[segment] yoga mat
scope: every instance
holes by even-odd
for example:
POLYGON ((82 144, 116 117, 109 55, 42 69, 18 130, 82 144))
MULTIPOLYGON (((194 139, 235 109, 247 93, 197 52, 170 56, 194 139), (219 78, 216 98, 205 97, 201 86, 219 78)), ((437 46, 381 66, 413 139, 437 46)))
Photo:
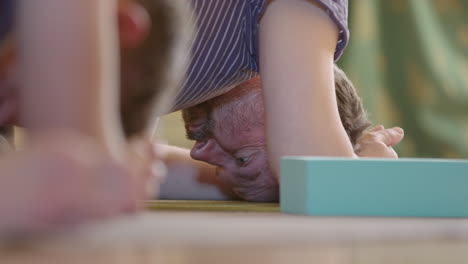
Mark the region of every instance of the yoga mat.
POLYGON ((187 211, 221 211, 244 212, 279 212, 279 205, 276 203, 258 203, 242 201, 218 201, 196 200, 153 200, 145 202, 145 207, 150 210, 164 210, 187 211))
POLYGON ((468 217, 468 160, 420 159, 357 159, 335 158, 301 157, 289 157, 283 159, 281 164, 280 191, 281 211, 286 213, 329 216, 379 216, 402 217, 468 217))

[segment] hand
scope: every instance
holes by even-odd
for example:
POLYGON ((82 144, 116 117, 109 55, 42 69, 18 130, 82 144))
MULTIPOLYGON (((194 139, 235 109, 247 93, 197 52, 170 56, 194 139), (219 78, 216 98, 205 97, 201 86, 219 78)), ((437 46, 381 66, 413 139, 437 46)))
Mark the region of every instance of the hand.
POLYGON ((395 150, 391 147, 397 144, 403 139, 404 135, 404 130, 398 127, 387 129, 383 129, 385 128, 381 125, 375 127, 370 130, 364 132, 362 136, 357 140, 357 149, 355 150, 356 154, 360 157, 369 157, 392 158, 398 158, 398 154, 394 151, 395 150))
POLYGON ((37 137, 21 151, 6 156, 0 160, 0 216, 0 237, 6 234, 27 234, 46 231, 105 218, 135 211, 141 203, 142 192, 138 191, 142 188, 145 177, 129 168, 128 164, 135 164, 127 161, 117 161, 110 157, 107 152, 91 139, 75 133, 63 132, 37 137))
POLYGON ((158 147, 160 145, 144 138, 138 138, 130 140, 129 147, 128 167, 135 182, 137 183, 135 192, 137 196, 136 199, 140 201, 146 199, 153 199, 157 197, 159 190, 159 186, 166 176, 166 167, 162 161, 162 156, 158 147))

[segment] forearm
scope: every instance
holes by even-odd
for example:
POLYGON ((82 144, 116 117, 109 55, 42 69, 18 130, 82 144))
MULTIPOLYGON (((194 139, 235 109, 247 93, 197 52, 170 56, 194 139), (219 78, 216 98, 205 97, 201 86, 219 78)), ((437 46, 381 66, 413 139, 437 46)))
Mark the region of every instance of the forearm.
POLYGON ((190 157, 190 150, 161 144, 157 146, 162 151, 163 160, 168 168, 168 175, 166 181, 161 185, 160 196, 164 199, 187 199, 232 200, 235 196, 230 189, 216 176, 215 167, 207 163, 194 160, 190 157))
POLYGON ((260 47, 262 51, 260 59, 266 114, 267 139, 269 148, 270 162, 274 171, 278 172, 280 158, 288 155, 323 156, 338 156, 353 157, 353 150, 339 117, 334 88, 333 63, 333 56, 338 34, 338 30, 329 17, 321 10, 305 0, 275 0, 267 9, 260 26, 260 47))
POLYGON ((192 175, 197 178, 202 178, 208 181, 217 182, 215 168, 214 166, 207 163, 194 160, 190 157, 190 150, 170 145, 158 144, 157 146, 162 154, 162 158, 164 163, 169 167, 185 167, 190 168, 192 175))
POLYGON ((95 138, 107 148, 111 148, 121 132, 118 105, 118 55, 115 17, 116 13, 115 0, 105 0, 101 1, 89 0, 72 1, 54 0, 43 0, 39 1, 21 0, 19 4, 19 22, 18 26, 20 70, 22 84, 20 88, 20 122, 31 132, 31 136, 42 131, 59 128, 74 129, 95 138))

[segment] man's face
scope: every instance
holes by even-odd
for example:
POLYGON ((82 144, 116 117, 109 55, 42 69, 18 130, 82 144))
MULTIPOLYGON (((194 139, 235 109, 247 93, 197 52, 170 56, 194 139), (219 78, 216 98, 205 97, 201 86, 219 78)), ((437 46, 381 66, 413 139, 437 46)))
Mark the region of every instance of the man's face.
POLYGON ((234 192, 244 199, 251 201, 278 201, 278 183, 271 170, 268 163, 266 148, 262 98, 259 90, 254 91, 248 88, 260 80, 256 79, 242 85, 241 89, 234 89, 230 92, 200 105, 184 110, 184 117, 188 137, 197 141, 190 152, 193 159, 203 161, 216 166, 217 176, 227 183, 232 186, 234 192))

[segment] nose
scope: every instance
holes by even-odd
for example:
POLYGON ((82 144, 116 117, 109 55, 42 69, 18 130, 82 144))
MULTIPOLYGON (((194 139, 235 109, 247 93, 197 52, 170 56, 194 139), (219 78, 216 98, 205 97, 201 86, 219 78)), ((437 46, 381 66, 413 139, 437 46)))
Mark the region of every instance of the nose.
POLYGON ((211 164, 217 166, 223 167, 224 162, 226 159, 226 153, 219 145, 214 139, 208 139, 207 141, 201 142, 196 142, 192 149, 190 154, 193 159, 206 162, 211 164))

